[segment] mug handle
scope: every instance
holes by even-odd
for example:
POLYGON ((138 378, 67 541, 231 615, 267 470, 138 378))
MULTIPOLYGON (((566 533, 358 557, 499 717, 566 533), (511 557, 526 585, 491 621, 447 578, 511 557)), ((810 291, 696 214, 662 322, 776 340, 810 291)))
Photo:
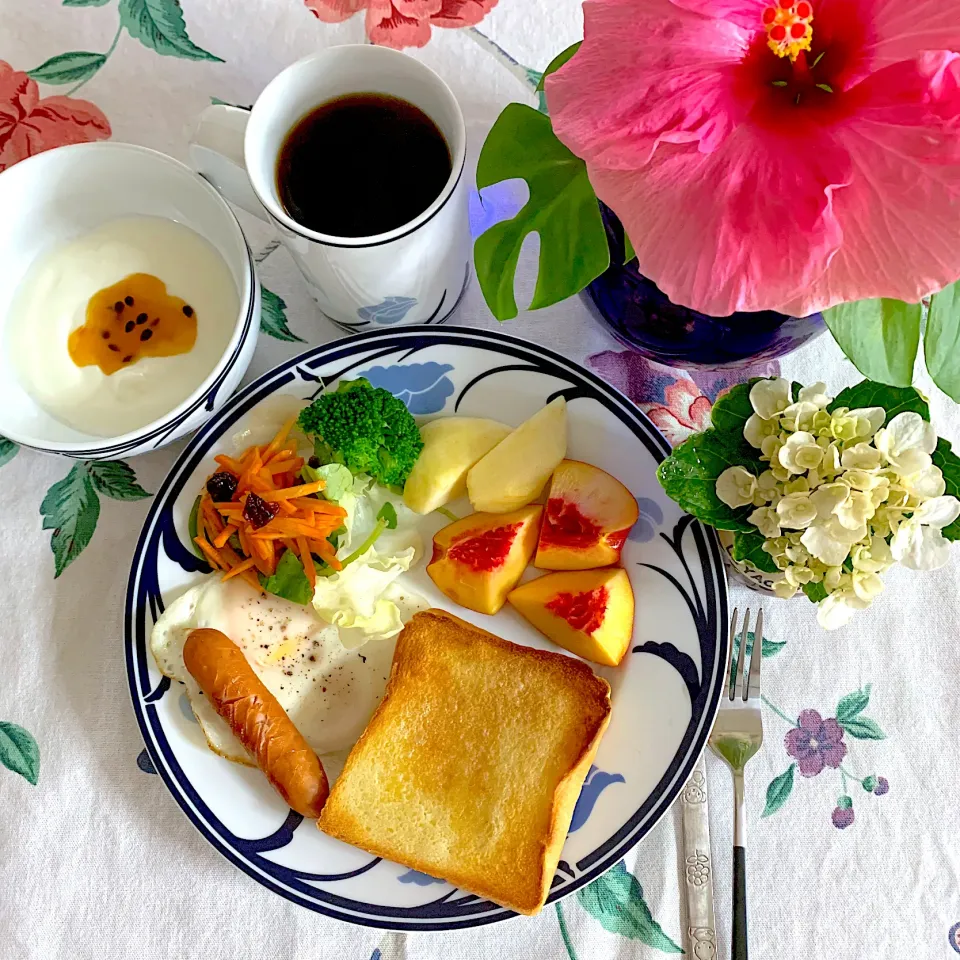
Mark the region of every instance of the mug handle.
POLYGON ((250 114, 250 109, 215 103, 202 112, 189 145, 189 155, 193 168, 203 177, 228 201, 264 221, 270 223, 268 214, 253 190, 244 162, 244 137, 250 114))

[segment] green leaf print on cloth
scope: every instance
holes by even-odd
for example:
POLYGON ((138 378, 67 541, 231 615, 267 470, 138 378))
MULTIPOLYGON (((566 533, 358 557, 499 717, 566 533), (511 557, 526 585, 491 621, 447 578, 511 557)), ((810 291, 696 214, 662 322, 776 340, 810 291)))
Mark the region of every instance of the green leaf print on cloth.
POLYGON ((223 62, 220 58, 204 50, 192 42, 188 36, 182 10, 178 0, 120 0, 120 14, 121 22, 131 36, 159 54, 187 59, 223 62))
POLYGON ((73 51, 52 57, 37 67, 27 72, 29 76, 36 81, 56 85, 88 80, 101 68, 108 58, 105 54, 85 51, 73 51))
POLYGON ((639 940, 649 946, 666 953, 683 953, 682 949, 665 933, 653 917, 645 901, 641 885, 627 870, 625 864, 621 861, 591 884, 577 891, 576 896, 581 906, 597 920, 606 930, 631 939, 639 940))
POLYGON ((289 328, 286 313, 286 303, 281 297, 261 285, 262 306, 260 328, 261 332, 281 341, 292 342, 306 342, 294 333, 289 328))
POLYGON ((55 562, 55 578, 59 577, 86 547, 95 532, 100 513, 99 493, 117 500, 138 500, 151 495, 138 484, 133 470, 121 461, 77 462, 64 478, 51 486, 41 504, 40 511, 43 516, 42 530, 52 530, 51 545, 55 562))
POLYGON ((3 436, 0 436, 0 467, 12 460, 16 455, 19 450, 19 445, 3 436))
POLYGON ((38 746, 33 736, 21 726, 10 722, 0 721, 0 764, 23 777, 33 785, 37 784, 39 776, 40 758, 38 746))
POLYGON ((847 740, 883 740, 886 736, 876 721, 863 715, 870 703, 872 686, 867 684, 859 689, 839 698, 833 717, 825 717, 815 709, 803 709, 795 720, 767 697, 762 696, 763 704, 790 727, 783 738, 784 747, 792 762, 786 771, 773 779, 767 787, 763 817, 771 816, 782 808, 795 787, 795 773, 808 780, 834 770, 839 777, 842 791, 830 816, 833 826, 842 830, 852 825, 855 819, 853 799, 849 793, 850 782, 859 783, 867 794, 880 798, 890 790, 887 778, 873 774, 860 778, 844 766, 850 747, 847 740))

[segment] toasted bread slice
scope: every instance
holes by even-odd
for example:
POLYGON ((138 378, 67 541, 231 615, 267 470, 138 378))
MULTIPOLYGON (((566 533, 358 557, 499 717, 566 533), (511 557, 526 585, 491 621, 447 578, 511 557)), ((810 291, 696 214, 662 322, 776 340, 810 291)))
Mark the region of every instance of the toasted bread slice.
POLYGON ((353 750, 322 811, 317 825, 326 833, 375 854, 436 877, 522 913, 537 914, 546 900, 579 793, 610 715, 610 686, 585 664, 567 656, 516 645, 485 632, 444 611, 433 609, 415 615, 399 636, 386 695, 353 750))

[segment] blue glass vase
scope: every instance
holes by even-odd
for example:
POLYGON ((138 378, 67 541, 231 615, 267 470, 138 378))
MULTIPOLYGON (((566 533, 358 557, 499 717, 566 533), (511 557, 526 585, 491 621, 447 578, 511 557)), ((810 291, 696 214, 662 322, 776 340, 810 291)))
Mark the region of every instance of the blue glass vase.
POLYGON ((821 313, 803 317, 791 317, 772 311, 735 313, 724 317, 712 317, 672 303, 653 282, 638 272, 636 261, 623 266, 624 250, 623 229, 615 214, 602 203, 601 208, 611 254, 611 266, 587 287, 587 291, 601 318, 619 341, 651 360, 671 366, 689 369, 717 369, 781 357, 822 333, 826 329, 821 313))

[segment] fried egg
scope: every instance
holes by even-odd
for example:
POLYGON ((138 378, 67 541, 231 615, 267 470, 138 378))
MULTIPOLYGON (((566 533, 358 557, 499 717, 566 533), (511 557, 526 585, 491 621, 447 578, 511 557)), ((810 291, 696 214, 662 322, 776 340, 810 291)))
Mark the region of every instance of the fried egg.
POLYGON ((238 645, 256 673, 324 763, 329 778, 337 775, 348 751, 358 739, 383 695, 392 660, 396 638, 371 640, 360 650, 344 648, 337 629, 321 620, 311 606, 300 605, 272 595, 258 592, 237 577, 223 583, 216 575, 191 588, 167 608, 153 627, 150 646, 161 673, 183 684, 193 710, 211 749, 225 758, 252 766, 255 762, 215 710, 183 663, 183 644, 191 630, 202 627, 218 629, 238 645))

